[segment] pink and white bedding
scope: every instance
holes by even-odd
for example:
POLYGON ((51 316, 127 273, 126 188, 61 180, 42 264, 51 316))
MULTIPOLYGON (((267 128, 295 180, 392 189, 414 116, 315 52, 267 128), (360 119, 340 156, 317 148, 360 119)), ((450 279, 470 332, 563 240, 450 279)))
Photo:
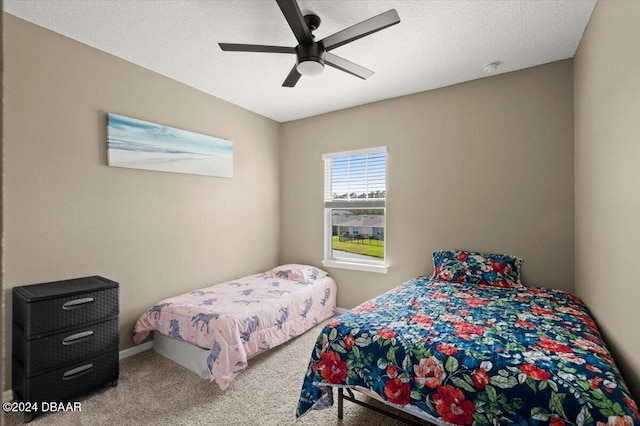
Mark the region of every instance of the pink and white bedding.
POLYGON ((215 285, 163 300, 152 307, 142 315, 134 326, 133 341, 139 344, 154 330, 166 335, 192 343, 203 348, 211 350, 207 363, 212 378, 224 391, 230 383, 247 365, 248 358, 287 341, 335 314, 336 300, 336 283, 326 272, 310 266, 293 264, 281 266, 270 271, 215 285))

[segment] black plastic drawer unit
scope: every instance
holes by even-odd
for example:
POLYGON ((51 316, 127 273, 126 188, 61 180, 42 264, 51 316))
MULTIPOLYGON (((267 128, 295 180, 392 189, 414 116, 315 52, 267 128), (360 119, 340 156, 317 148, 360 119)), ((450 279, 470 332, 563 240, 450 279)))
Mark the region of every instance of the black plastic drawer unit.
MULTIPOLYGON (((116 387, 119 373, 118 335, 119 283, 97 276, 18 287, 13 288, 13 391, 17 400, 28 402, 65 402, 82 397, 108 384, 116 387)), ((25 421, 30 422, 39 412, 25 413, 25 421)))

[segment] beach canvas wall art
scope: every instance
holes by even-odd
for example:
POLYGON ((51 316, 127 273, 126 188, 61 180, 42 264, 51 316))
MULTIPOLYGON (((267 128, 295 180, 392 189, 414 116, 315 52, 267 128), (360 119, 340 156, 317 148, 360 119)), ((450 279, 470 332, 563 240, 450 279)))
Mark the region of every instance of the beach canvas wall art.
POLYGON ((108 166, 212 176, 231 178, 233 174, 233 146, 232 142, 222 139, 110 113, 108 117, 108 166))

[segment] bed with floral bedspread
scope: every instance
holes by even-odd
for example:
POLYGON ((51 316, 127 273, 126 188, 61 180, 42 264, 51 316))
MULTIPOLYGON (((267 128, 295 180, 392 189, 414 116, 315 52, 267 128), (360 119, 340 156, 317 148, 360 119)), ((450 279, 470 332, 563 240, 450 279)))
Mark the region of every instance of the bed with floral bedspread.
POLYGON ((237 375, 247 367, 247 360, 252 356, 283 343, 302 333, 335 314, 336 292, 336 283, 326 272, 308 265, 290 264, 280 266, 269 271, 214 285, 160 301, 143 313, 133 328, 133 341, 140 344, 153 330, 209 350, 207 365, 213 379, 224 391, 237 375))
POLYGON ((586 306, 576 297, 564 291, 520 286, 505 288, 474 283, 440 282, 424 277, 409 281, 390 291, 359 306, 326 325, 316 342, 304 380, 296 415, 333 405, 333 387, 361 387, 371 390, 389 405, 395 406, 436 424, 609 425, 640 425, 638 410, 618 371, 586 306))

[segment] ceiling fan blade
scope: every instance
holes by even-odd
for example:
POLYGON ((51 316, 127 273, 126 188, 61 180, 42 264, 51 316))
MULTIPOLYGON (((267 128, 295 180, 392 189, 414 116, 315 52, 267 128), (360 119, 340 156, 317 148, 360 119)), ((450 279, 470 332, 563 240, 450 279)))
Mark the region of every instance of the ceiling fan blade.
POLYGON ((301 75, 297 70, 296 65, 294 65, 294 66, 282 85, 284 87, 294 87, 298 81, 300 79, 301 75))
POLYGON ((395 9, 390 10, 338 32, 325 38, 321 42, 327 51, 334 49, 345 44, 366 36, 383 29, 396 24, 400 22, 400 19, 395 9))
POLYGON ((326 51, 324 61, 325 59, 325 64, 360 78, 363 79, 367 79, 373 75, 374 75, 374 72, 368 69, 354 63, 329 52, 326 51))
POLYGON ((223 43, 219 43, 220 48, 224 51, 254 52, 275 53, 290 53, 295 54, 296 52, 294 47, 287 47, 275 46, 263 45, 243 44, 223 43))
POLYGON ((296 38, 300 44, 304 44, 313 43, 313 38, 310 30, 300 10, 296 0, 276 0, 280 8, 296 38))

